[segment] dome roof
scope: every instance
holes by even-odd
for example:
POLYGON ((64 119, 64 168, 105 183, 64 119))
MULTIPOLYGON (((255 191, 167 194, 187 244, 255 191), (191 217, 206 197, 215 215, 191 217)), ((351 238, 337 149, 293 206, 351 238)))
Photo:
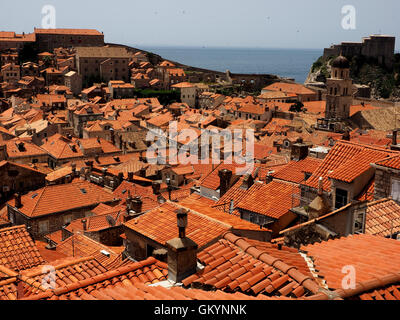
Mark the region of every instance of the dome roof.
POLYGON ((345 57, 341 55, 334 59, 332 63, 332 67, 336 68, 340 68, 344 69, 346 68, 350 68, 350 64, 349 60, 345 57))

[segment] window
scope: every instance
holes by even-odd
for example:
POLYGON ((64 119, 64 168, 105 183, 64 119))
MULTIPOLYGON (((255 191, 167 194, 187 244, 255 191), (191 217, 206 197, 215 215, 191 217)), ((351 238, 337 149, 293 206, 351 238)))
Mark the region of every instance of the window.
POLYGON ((64 224, 66 224, 70 223, 73 219, 72 214, 64 216, 64 224))
POLYGON ((346 190, 341 189, 337 188, 336 191, 336 195, 335 208, 338 209, 339 209, 347 204, 348 195, 348 191, 346 190))
POLYGON ((395 202, 396 201, 399 202, 400 200, 400 180, 394 179, 392 179, 391 186, 391 196, 395 202))
POLYGON ((41 234, 48 233, 49 231, 49 222, 47 221, 43 221, 39 222, 39 233, 41 234))

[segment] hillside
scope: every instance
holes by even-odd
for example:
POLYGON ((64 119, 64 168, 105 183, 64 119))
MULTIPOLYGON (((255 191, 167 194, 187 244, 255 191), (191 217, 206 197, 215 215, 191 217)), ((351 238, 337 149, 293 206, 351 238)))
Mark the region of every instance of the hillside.
MULTIPOLYGON (((372 90, 372 98, 379 99, 389 99, 393 101, 400 101, 400 54, 396 54, 393 70, 388 70, 380 65, 373 59, 368 59, 363 56, 356 56, 348 59, 351 63, 351 68, 350 73, 354 83, 364 85, 369 85, 372 90)), ((312 66, 309 74, 305 83, 322 82, 326 82, 326 79, 330 77, 330 72, 331 68, 330 63, 337 57, 332 57, 325 59, 321 56, 312 66)))

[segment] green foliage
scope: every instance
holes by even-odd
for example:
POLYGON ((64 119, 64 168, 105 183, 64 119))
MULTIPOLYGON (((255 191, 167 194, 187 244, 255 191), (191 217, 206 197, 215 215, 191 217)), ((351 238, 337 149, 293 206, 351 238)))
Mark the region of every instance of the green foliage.
POLYGON ((319 69, 324 65, 324 60, 322 55, 321 57, 319 57, 317 61, 313 63, 312 68, 312 72, 314 72, 319 69))
POLYGON ((154 97, 158 98, 159 102, 164 105, 176 102, 180 102, 180 94, 178 91, 172 90, 163 90, 143 89, 135 89, 133 94, 139 98, 149 98, 154 97))
POLYGON ((292 105, 289 110, 291 112, 302 112, 304 108, 304 104, 302 102, 298 101, 292 105))

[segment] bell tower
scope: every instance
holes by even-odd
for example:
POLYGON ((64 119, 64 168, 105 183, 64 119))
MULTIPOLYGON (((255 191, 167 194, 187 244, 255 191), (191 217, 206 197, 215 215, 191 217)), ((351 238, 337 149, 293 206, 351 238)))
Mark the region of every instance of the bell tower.
POLYGON ((326 106, 325 119, 339 121, 348 119, 350 116, 350 107, 352 103, 352 80, 350 77, 350 64, 347 58, 341 55, 332 62, 331 78, 327 79, 327 87, 326 106))

